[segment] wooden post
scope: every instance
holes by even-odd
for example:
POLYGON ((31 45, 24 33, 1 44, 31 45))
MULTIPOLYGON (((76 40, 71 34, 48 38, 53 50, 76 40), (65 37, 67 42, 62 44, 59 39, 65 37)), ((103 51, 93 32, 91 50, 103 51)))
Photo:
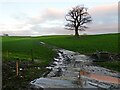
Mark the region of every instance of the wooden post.
POLYGON ((81 77, 81 72, 84 74, 83 70, 80 70, 79 73, 78 82, 81 87, 83 87, 83 81, 81 77))
POLYGON ((33 54, 33 49, 31 49, 31 53, 32 63, 34 61, 33 54))
POLYGON ((8 51, 7 49, 6 53, 7 61, 8 59, 8 51))
POLYGON ((16 64, 16 76, 20 75, 19 74, 19 63, 17 59, 16 64))
POLYGON ((78 78, 80 81, 81 77, 81 70, 79 72, 79 76, 78 78))

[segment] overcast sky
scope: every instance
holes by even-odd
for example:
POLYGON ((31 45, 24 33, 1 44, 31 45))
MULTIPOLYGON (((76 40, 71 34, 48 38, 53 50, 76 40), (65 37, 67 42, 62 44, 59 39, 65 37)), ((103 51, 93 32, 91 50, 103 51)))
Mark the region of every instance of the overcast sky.
POLYGON ((81 33, 93 34, 110 33, 114 33, 118 32, 118 1, 120 0, 0 0, 0 35, 4 34, 2 33, 7 33, 10 35, 28 35, 32 36, 45 35, 67 34, 73 34, 73 31, 69 31, 64 29, 64 25, 66 24, 65 17, 66 13, 73 7, 77 5, 83 5, 88 8, 88 11, 92 17, 93 21, 92 23, 88 24, 89 28, 84 32, 81 33))

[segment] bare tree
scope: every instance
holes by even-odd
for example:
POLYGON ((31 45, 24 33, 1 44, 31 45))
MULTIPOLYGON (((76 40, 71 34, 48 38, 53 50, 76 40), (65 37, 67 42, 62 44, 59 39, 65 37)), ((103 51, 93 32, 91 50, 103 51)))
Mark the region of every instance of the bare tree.
POLYGON ((91 17, 88 12, 87 10, 88 9, 83 6, 77 6, 73 8, 71 9, 73 10, 71 10, 67 13, 65 17, 67 19, 65 20, 69 22, 65 25, 66 29, 71 30, 75 30, 75 36, 78 37, 79 36, 79 32, 77 31, 83 31, 87 28, 88 28, 86 25, 86 23, 88 23, 92 21, 91 17))

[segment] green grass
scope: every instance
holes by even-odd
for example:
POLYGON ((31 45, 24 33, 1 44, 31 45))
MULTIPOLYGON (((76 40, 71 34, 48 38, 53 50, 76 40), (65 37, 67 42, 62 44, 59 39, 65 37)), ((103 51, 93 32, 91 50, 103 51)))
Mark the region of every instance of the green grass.
POLYGON ((103 35, 93 35, 81 36, 80 38, 76 38, 72 36, 52 36, 36 37, 38 38, 42 41, 43 41, 52 45, 63 48, 75 51, 82 53, 88 54, 91 53, 96 52, 96 50, 101 51, 107 51, 113 53, 118 53, 119 49, 118 51, 118 38, 119 34, 105 34, 103 35))
POLYGON ((118 47, 118 35, 120 34, 105 34, 103 35, 93 35, 81 36, 80 38, 76 38, 72 36, 66 35, 62 36, 48 36, 34 37, 2 37, 2 46, 3 46, 2 50, 3 54, 3 58, 8 58, 13 59, 17 57, 18 57, 22 60, 26 59, 29 60, 31 59, 31 48, 33 51, 33 55, 35 59, 38 59, 44 61, 52 59, 54 55, 54 52, 52 50, 45 47, 39 44, 40 40, 41 41, 45 42, 51 45, 57 46, 58 47, 67 49, 75 51, 82 53, 88 54, 91 53, 96 52, 96 50, 101 51, 107 51, 113 53, 117 53, 119 52, 118 47))
MULTIPOLYGON (((2 64, 3 68, 2 67, 3 83, 3 89, 8 90, 19 90, 17 89, 23 90, 27 90, 27 87, 30 81, 31 81, 42 76, 42 74, 46 72, 48 70, 45 67, 52 61, 54 56, 55 56, 55 52, 51 49, 46 47, 42 45, 40 45, 40 40, 36 39, 37 38, 27 37, 16 37, 10 36, 8 37, 2 37, 2 60, 3 60, 2 64), (23 69, 23 71, 19 71, 19 76, 16 76, 16 73, 12 71, 16 70, 16 61, 15 61, 18 57, 20 60, 19 67, 22 67, 23 69), (35 62, 30 62, 32 61, 31 56, 31 48, 33 51, 33 55, 35 62), (37 68, 39 67, 40 69, 37 68)), ((1 44, 1 40, 0 42, 1 44)))
POLYGON ((120 73, 120 61, 112 61, 110 62, 96 62, 96 64, 106 68, 111 69, 117 71, 119 71, 120 73))
POLYGON ((49 63, 53 58, 55 54, 55 52, 54 52, 50 49, 45 47, 42 45, 40 45, 39 40, 35 38, 29 37, 2 37, 2 51, 3 61, 4 59, 7 60, 5 59, 10 60, 16 60, 14 59, 19 58, 21 60, 31 60, 31 48, 32 50, 34 59, 36 59, 40 61, 40 62, 49 63))
POLYGON ((46 62, 46 60, 49 64, 49 61, 53 58, 55 53, 52 50, 45 47, 39 44, 41 43, 38 42, 42 41, 51 45, 56 46, 60 48, 62 48, 75 51, 86 54, 92 53, 97 51, 95 50, 102 51, 106 51, 110 52, 114 54, 119 52, 118 45, 118 38, 119 34, 104 34, 102 35, 91 35, 81 36, 80 38, 76 38, 72 36, 68 35, 54 36, 50 36, 32 37, 2 37, 2 47, 3 59, 7 59, 12 60, 16 59, 17 57, 21 59, 22 60, 31 60, 31 49, 33 50, 33 54, 34 58, 40 60, 42 62, 46 62))

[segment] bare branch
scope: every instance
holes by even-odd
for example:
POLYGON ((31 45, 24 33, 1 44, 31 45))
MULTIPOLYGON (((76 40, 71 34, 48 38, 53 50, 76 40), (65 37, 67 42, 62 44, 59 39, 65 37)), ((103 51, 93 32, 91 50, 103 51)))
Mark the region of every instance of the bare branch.
POLYGON ((83 18, 80 23, 80 25, 84 25, 83 24, 91 22, 92 20, 90 16, 83 18))
POLYGON ((75 22, 74 20, 69 18, 69 19, 66 17, 68 16, 65 17, 66 21, 75 22))
POLYGON ((66 28, 65 26, 65 29, 70 30, 74 30, 74 28, 66 28))

